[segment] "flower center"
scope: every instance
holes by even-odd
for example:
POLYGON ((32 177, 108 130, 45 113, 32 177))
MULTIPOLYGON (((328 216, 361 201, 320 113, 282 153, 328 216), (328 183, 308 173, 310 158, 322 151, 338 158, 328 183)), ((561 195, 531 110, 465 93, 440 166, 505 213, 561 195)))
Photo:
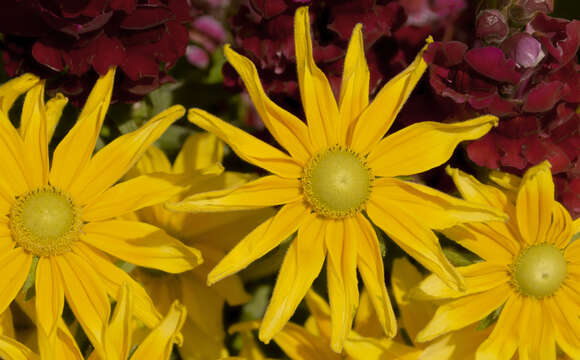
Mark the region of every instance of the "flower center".
POLYGON ((23 248, 37 256, 49 256, 58 255, 70 250, 73 242, 77 240, 82 223, 77 206, 67 194, 51 186, 46 186, 28 192, 18 197, 10 212, 10 226, 14 240, 23 248))
POLYGON ((541 244, 532 246, 526 249, 519 255, 514 264, 513 281, 522 294, 539 298, 552 295, 559 289, 566 276, 566 261, 561 250, 549 244, 541 244))
POLYGON ((302 179, 303 190, 306 198, 317 214, 332 218, 343 218, 354 214, 361 210, 368 199, 374 178, 364 158, 350 150, 338 146, 334 146, 314 156, 305 167, 302 179))

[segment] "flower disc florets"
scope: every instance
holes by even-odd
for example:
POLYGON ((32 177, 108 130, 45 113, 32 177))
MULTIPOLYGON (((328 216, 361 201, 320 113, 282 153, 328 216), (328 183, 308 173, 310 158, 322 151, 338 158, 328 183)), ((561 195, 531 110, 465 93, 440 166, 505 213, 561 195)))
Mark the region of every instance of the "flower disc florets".
POLYGON ((51 256, 58 255, 70 250, 73 242, 77 240, 82 223, 78 207, 67 194, 51 186, 46 186, 28 192, 18 197, 10 212, 10 226, 13 238, 19 246, 37 256, 51 256))
POLYGON ((333 218, 342 218, 353 215, 361 210, 368 199, 374 178, 371 171, 366 164, 366 159, 349 149, 337 145, 315 155, 305 166, 302 179, 302 185, 305 197, 316 213, 323 216, 333 218))
POLYGON ((553 295, 560 287, 566 276, 566 261, 561 250, 550 244, 543 244, 535 245, 523 250, 516 260, 513 267, 513 282, 521 294, 540 298, 553 295))

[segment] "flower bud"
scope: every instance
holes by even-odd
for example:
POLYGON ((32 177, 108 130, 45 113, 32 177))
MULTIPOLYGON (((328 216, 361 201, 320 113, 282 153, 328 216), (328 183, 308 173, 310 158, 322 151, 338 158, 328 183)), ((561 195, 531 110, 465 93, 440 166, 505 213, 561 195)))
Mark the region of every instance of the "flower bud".
POLYGON ((477 17, 476 24, 476 36, 488 43, 498 43, 505 39, 509 30, 506 18, 500 11, 493 9, 488 9, 480 12, 477 17))

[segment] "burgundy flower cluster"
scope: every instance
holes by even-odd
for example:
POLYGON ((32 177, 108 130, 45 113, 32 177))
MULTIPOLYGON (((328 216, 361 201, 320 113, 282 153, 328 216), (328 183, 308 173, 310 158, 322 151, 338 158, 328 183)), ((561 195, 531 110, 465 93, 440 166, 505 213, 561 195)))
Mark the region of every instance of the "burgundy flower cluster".
POLYGON ((104 74, 110 66, 119 66, 118 84, 115 88, 114 99, 129 102, 136 101, 163 83, 171 80, 167 72, 185 52, 188 41, 187 23, 191 21, 190 6, 186 0, 5 0, 0 3, 0 31, 3 35, 1 43, 5 68, 11 77, 24 72, 32 72, 48 79, 47 90, 62 92, 76 102, 82 102, 99 74, 104 74))
POLYGON ((580 100, 580 66, 577 62, 576 54, 580 46, 580 21, 570 21, 551 17, 545 14, 553 9, 551 1, 514 0, 509 2, 501 9, 488 9, 478 12, 476 32, 477 39, 470 47, 461 41, 434 42, 425 54, 425 59, 430 65, 429 82, 436 93, 462 106, 464 111, 493 114, 501 118, 500 125, 482 138, 470 144, 467 149, 469 158, 481 166, 521 174, 528 168, 546 159, 550 161, 558 189, 557 198, 576 216, 580 215, 580 118, 576 111, 580 100))
MULTIPOLYGON (((371 96, 388 80, 406 67, 423 45, 428 34, 441 38, 448 28, 452 28, 459 15, 466 7, 465 0, 341 0, 331 1, 289 0, 243 0, 241 6, 230 21, 236 50, 253 60, 257 67, 266 92, 285 108, 297 114, 302 113, 296 80, 296 67, 293 44, 293 16, 297 6, 310 5, 313 42, 313 52, 316 63, 328 77, 334 92, 338 94, 343 63, 352 29, 358 23, 362 23, 366 56, 370 71, 371 96)), ((223 72, 227 86, 238 91, 242 89, 238 76, 230 66, 226 65, 223 72)), ((253 126, 260 126, 253 117, 248 120, 253 126)))

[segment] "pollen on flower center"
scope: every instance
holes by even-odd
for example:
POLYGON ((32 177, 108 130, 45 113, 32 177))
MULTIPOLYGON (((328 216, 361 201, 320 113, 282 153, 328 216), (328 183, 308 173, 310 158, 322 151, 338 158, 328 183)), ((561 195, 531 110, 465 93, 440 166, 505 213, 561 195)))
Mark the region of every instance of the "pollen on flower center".
POLYGON ((334 146, 314 156, 304 168, 302 180, 303 191, 308 202, 319 215, 332 218, 341 218, 355 214, 362 209, 369 196, 374 178, 370 170, 366 165, 365 159, 352 151, 338 146, 334 146))
POLYGON ((80 218, 79 210, 70 197, 65 193, 51 186, 46 186, 28 192, 18 197, 10 212, 10 226, 13 238, 24 249, 37 256, 51 256, 58 255, 70 250, 73 242, 77 240, 82 222, 80 218))
POLYGON ((552 295, 559 289, 566 276, 566 261, 561 250, 550 244, 542 244, 532 246, 526 249, 519 255, 514 264, 513 280, 517 288, 522 294, 539 298, 552 295))

